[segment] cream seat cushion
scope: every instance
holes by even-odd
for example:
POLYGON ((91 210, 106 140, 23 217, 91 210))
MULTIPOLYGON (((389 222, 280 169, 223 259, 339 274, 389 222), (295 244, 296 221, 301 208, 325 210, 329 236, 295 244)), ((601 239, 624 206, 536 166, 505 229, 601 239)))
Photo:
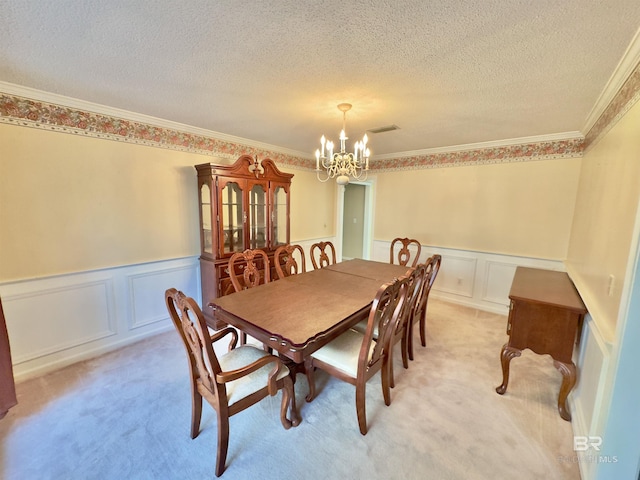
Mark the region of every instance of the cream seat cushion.
MULTIPOLYGON (((228 404, 231 405, 266 386, 268 382, 268 376, 275 366, 275 363, 270 363, 252 373, 233 381, 226 383, 226 387, 228 400, 228 404)), ((242 368, 263 357, 271 355, 270 354, 258 348, 248 345, 242 345, 219 357, 219 361, 222 371, 225 372, 242 368)), ((289 369, 283 365, 277 375, 277 380, 289 375, 289 369)))
MULTIPOLYGON (((348 330, 330 343, 311 354, 313 358, 331 365, 352 377, 357 377, 358 359, 364 336, 362 333, 352 330, 348 330)), ((371 342, 369 353, 369 359, 371 357, 375 343, 371 342)))

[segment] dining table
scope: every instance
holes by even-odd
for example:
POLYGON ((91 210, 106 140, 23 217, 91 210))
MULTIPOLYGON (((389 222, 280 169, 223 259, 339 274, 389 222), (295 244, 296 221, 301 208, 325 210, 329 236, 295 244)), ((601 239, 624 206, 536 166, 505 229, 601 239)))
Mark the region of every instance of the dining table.
POLYGON ((411 271, 410 267, 362 259, 352 259, 319 269, 297 274, 217 298, 209 303, 216 319, 239 329, 278 353, 280 357, 287 360, 295 381, 295 373, 304 371, 304 361, 310 355, 368 316, 371 304, 380 286, 404 275, 411 271))

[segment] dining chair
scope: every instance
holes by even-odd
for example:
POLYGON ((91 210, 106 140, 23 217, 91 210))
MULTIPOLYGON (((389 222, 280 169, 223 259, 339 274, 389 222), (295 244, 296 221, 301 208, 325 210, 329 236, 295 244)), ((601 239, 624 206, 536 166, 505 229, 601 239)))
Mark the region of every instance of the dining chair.
POLYGON ((439 271, 442 259, 441 255, 435 254, 428 258, 424 265, 425 269, 425 278, 421 292, 416 304, 409 324, 407 333, 408 337, 407 347, 408 351, 408 356, 410 360, 414 360, 413 349, 413 325, 419 322, 419 330, 422 347, 426 347, 426 314, 429 295, 433 284, 439 271))
POLYGON ((306 266, 305 253, 303 249, 300 245, 293 245, 289 244, 278 247, 275 251, 274 256, 275 269, 279 279, 282 279, 288 276, 306 272, 306 266), (296 254, 299 255, 300 261, 295 260, 296 254))
POLYGON ((393 358, 394 348, 396 344, 400 343, 403 366, 406 370, 409 366, 408 349, 410 326, 417 302, 420 296, 425 279, 426 273, 426 269, 425 265, 419 265, 408 272, 407 289, 407 297, 403 305, 398 322, 391 341, 391 346, 387 360, 387 367, 389 370, 389 376, 391 389, 395 386, 395 379, 393 371, 393 358))
POLYGON ((309 389, 306 401, 311 402, 315 396, 315 369, 319 368, 331 375, 355 386, 355 400, 359 428, 362 435, 367 434, 366 411, 366 382, 380 370, 385 405, 389 406, 391 402, 389 374, 385 361, 390 350, 393 333, 397 325, 402 307, 406 298, 408 277, 406 276, 383 285, 378 289, 369 311, 367 331, 363 334, 350 329, 326 345, 312 353, 305 361, 305 366, 309 389), (378 342, 373 339, 374 327, 378 328, 378 342))
POLYGON ((337 263, 335 246, 330 242, 318 242, 310 246, 310 255, 313 266, 315 270, 337 263), (331 254, 331 257, 328 255, 331 254))
MULTIPOLYGON (((248 288, 253 288, 261 284, 270 282, 270 265, 268 256, 263 250, 259 249, 251 250, 249 249, 242 252, 236 252, 230 258, 228 264, 228 268, 230 279, 235 291, 238 292, 248 288), (242 270, 242 275, 238 275, 238 270, 242 270), (259 259, 263 265, 258 264, 259 259)), ((241 332, 240 341, 242 345, 246 344, 247 336, 245 332, 241 332)))
POLYGON ((421 245, 419 241, 415 239, 403 238, 396 238, 391 242, 390 251, 390 263, 393 264, 397 261, 398 265, 407 266, 412 257, 412 253, 415 255, 410 266, 415 267, 419 259, 421 251, 421 245), (410 247, 415 250, 413 253, 410 247))
POLYGON ((206 400, 216 412, 218 429, 215 476, 220 476, 224 472, 229 440, 229 418, 253 405, 268 396, 274 396, 282 389, 282 400, 280 410, 281 423, 285 429, 298 425, 300 421, 296 408, 294 385, 289 370, 278 357, 269 354, 255 347, 247 345, 236 347, 238 337, 235 329, 227 327, 210 335, 203 315, 196 301, 174 288, 165 291, 165 300, 170 316, 186 350, 191 380, 192 414, 191 423, 191 439, 196 438, 199 433, 202 410, 202 398, 206 400), (231 336, 227 353, 217 356, 213 344, 227 335, 231 336))
MULTIPOLYGON (((419 265, 415 268, 410 269, 406 275, 409 277, 407 281, 407 298, 403 306, 397 326, 392 337, 387 364, 389 371, 390 386, 393 388, 395 385, 393 370, 393 356, 394 348, 397 343, 401 343, 401 352, 404 369, 409 367, 408 356, 408 344, 409 324, 423 285, 426 270, 424 265, 419 265)), ((363 320, 354 325, 352 329, 364 334, 368 324, 367 320, 363 320)), ((378 339, 378 332, 375 326, 373 334, 374 341, 378 339)))

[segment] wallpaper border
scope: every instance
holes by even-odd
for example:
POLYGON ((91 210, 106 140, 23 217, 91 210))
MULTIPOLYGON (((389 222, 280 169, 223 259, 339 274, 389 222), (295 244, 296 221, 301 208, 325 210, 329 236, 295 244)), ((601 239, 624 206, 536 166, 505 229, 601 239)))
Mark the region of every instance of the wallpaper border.
MULTIPOLYGON (((190 152, 233 159, 245 154, 271 159, 280 164, 296 168, 313 169, 315 165, 313 159, 208 136, 191 133, 138 121, 92 112, 87 109, 80 109, 12 94, 0 93, 0 122, 19 126, 43 129, 72 134, 190 152)), ((389 171, 491 164, 581 157, 587 149, 597 142, 640 98, 640 64, 638 64, 584 138, 574 138, 479 148, 446 152, 417 154, 408 156, 399 155, 394 158, 371 160, 371 171, 389 171)))

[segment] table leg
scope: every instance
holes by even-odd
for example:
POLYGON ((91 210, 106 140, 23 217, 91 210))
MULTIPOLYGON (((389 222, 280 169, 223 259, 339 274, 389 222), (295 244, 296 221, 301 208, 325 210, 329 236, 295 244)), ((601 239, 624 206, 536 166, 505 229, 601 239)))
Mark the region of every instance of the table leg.
POLYGON ((509 379, 509 366, 512 359, 521 355, 521 350, 511 347, 507 343, 502 347, 501 354, 501 362, 503 374, 503 381, 501 385, 496 388, 496 393, 503 395, 506 391, 509 379))
POLYGON ((554 360, 554 367, 559 370, 563 376, 563 379, 559 393, 558 400, 558 408, 561 418, 567 421, 571 421, 571 415, 567 407, 566 402, 568 395, 576 383, 577 374, 576 376, 576 365, 572 362, 566 363, 554 360))
POLYGON ((295 386, 296 381, 296 377, 298 373, 306 373, 305 367, 303 363, 297 363, 287 357, 283 355, 278 355, 284 365, 288 368, 290 372, 290 376, 295 386))

